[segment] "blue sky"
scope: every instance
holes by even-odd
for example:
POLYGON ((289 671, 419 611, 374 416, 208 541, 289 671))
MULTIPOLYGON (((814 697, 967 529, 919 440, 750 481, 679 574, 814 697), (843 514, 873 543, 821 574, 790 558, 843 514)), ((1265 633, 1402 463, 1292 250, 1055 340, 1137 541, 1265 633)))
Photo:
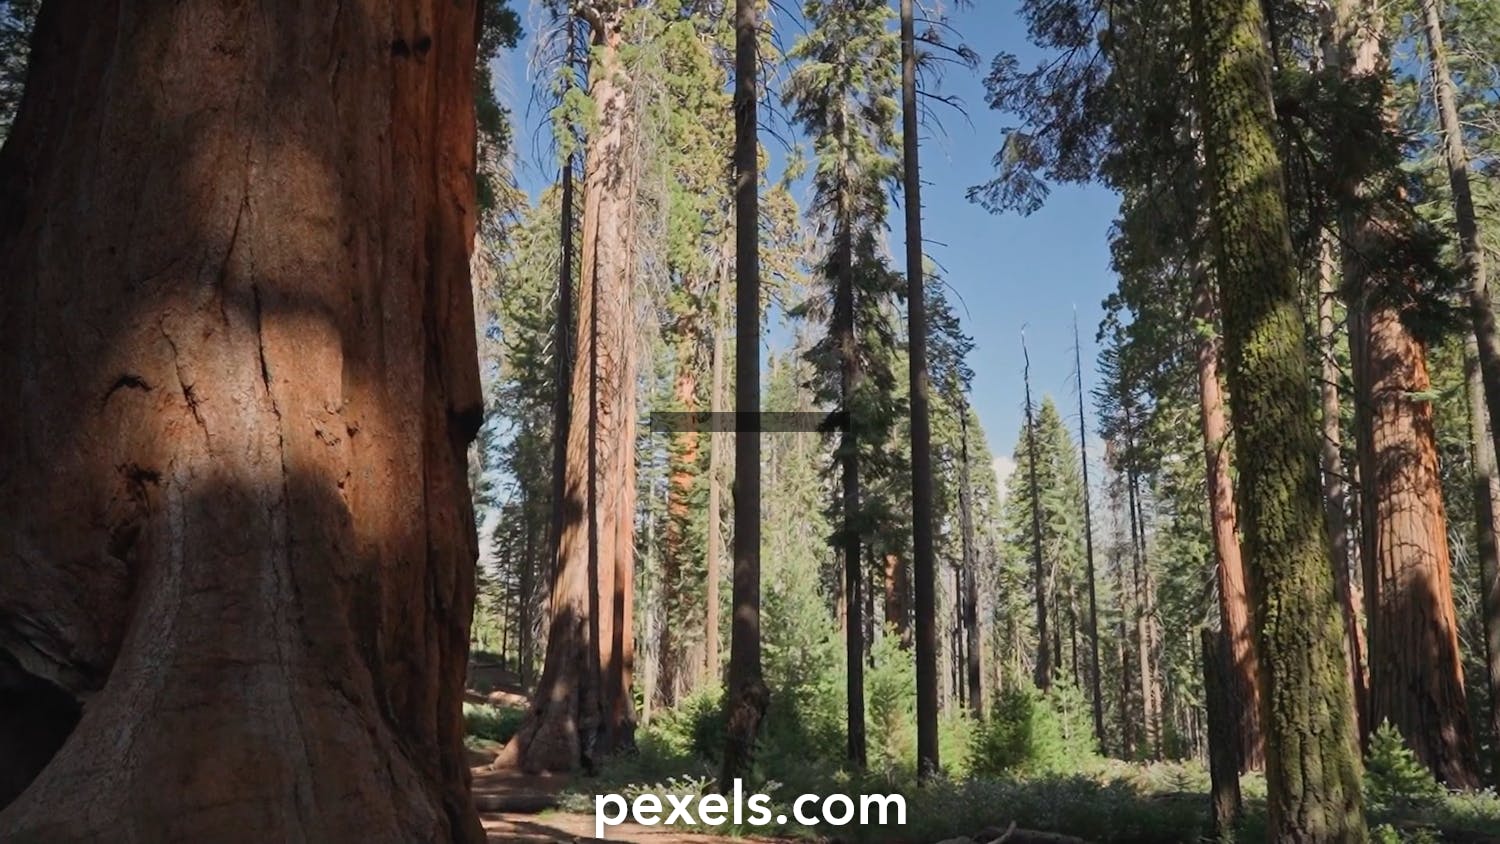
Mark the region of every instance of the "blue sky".
MULTIPOLYGON (((1029 217, 993 216, 965 199, 966 189, 991 177, 991 161, 1004 129, 1016 119, 990 110, 984 103, 982 77, 997 52, 1015 52, 1028 67, 1041 56, 1027 41, 1015 0, 975 0, 972 8, 954 14, 955 27, 982 58, 979 71, 951 70, 943 81, 943 91, 963 100, 969 117, 941 108, 942 130, 924 129, 922 150, 924 230, 928 254, 942 266, 956 308, 977 345, 970 359, 974 370, 973 399, 996 457, 1007 463, 1022 422, 1021 334, 1024 327, 1031 357, 1034 396, 1052 395, 1069 419, 1076 419, 1076 387, 1073 376, 1073 323, 1075 307, 1082 343, 1085 388, 1094 387, 1095 333, 1102 315, 1101 302, 1113 287, 1106 234, 1117 209, 1116 195, 1098 186, 1055 188, 1043 208, 1029 217)), ((536 147, 547 139, 535 130, 546 116, 526 107, 528 43, 505 59, 498 88, 512 102, 517 122, 521 185, 533 190, 552 176, 542 174, 538 163, 550 159, 536 147)), ((904 249, 900 208, 892 208, 890 246, 898 257, 904 249)), ((535 4, 521 11, 527 31, 538 29, 535 4)), ((781 30, 789 37, 800 29, 792 22, 781 30)), ((514 0, 519 9, 528 0, 514 0)))

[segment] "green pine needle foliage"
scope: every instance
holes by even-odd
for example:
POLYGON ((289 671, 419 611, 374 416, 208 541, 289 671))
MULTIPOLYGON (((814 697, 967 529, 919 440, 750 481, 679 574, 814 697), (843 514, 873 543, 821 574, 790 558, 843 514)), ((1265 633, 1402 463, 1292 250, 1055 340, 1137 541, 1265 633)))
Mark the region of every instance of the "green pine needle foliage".
POLYGON ((1426 808, 1438 804, 1446 794, 1445 790, 1406 744, 1399 731, 1385 721, 1371 736, 1365 770, 1365 796, 1373 808, 1395 809, 1426 808))

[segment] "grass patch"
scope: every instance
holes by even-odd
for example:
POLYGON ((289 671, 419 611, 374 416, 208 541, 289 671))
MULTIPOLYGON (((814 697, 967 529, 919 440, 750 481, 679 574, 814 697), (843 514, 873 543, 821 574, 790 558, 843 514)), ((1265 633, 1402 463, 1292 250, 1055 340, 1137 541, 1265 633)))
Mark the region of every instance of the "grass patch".
POLYGON ((508 741, 519 728, 525 714, 524 709, 471 703, 466 702, 463 707, 466 732, 467 736, 473 739, 502 744, 508 741))

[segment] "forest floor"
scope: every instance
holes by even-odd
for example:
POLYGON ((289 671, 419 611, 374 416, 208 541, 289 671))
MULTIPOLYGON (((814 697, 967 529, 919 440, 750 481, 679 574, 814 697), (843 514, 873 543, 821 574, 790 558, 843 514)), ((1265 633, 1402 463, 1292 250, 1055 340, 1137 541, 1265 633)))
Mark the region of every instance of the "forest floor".
MULTIPOLYGON (((555 842, 591 842, 601 840, 594 837, 596 819, 590 814, 552 810, 557 798, 569 781, 565 775, 529 775, 511 771, 495 771, 481 764, 473 768, 473 795, 490 842, 517 842, 521 844, 551 844, 555 842)), ((649 826, 627 823, 608 828, 608 840, 649 844, 722 844, 726 842, 778 842, 786 839, 734 838, 685 832, 675 826, 649 826)))
MULTIPOLYGON (((595 818, 589 814, 554 810, 558 798, 569 782, 569 777, 557 775, 528 775, 517 772, 491 770, 485 757, 493 755, 473 751, 471 759, 473 777, 472 792, 490 842, 516 842, 520 844, 551 844, 555 842, 594 842, 595 818)), ((686 832, 677 827, 659 825, 649 826, 628 823, 608 828, 608 840, 649 844, 722 844, 726 842, 776 842, 785 839, 734 838, 686 832)), ((525 692, 517 676, 502 665, 494 663, 471 665, 468 697, 471 701, 513 705, 524 700, 525 692)))

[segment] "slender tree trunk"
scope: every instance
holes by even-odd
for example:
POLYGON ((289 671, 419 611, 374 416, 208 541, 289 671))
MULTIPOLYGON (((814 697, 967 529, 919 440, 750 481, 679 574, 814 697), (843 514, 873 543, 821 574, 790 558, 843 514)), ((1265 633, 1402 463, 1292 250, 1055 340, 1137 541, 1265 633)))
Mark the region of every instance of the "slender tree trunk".
POLYGON ((760 376, 761 306, 760 302, 758 158, 757 0, 737 0, 735 23, 736 56, 734 165, 736 186, 736 398, 733 601, 729 679, 726 697, 727 741, 720 790, 730 790, 734 778, 747 774, 761 721, 769 702, 769 692, 762 678, 760 615, 760 376))
POLYGON ((1353 695, 1353 705, 1360 736, 1366 736, 1370 730, 1366 723, 1368 684, 1364 655, 1366 645, 1357 585, 1352 582, 1347 507, 1347 487, 1343 479, 1343 464, 1341 450, 1341 420, 1338 386, 1340 375, 1334 353, 1334 266, 1332 236, 1324 235, 1319 264, 1318 311, 1320 348, 1323 355, 1320 391, 1323 434, 1321 456, 1325 517, 1335 589, 1342 615, 1347 666, 1353 695))
POLYGON ((1037 634, 1037 654, 1033 679, 1035 686, 1045 692, 1050 688, 1051 676, 1051 665, 1049 659, 1048 617, 1046 604, 1047 594, 1041 532, 1041 517, 1040 494, 1037 466, 1037 448, 1029 382, 1029 357, 1022 337, 1024 367, 1023 380, 1025 387, 1025 419, 1028 456, 1027 466, 1032 524, 1033 580, 1037 634))
POLYGON ((726 346, 729 305, 728 261, 726 255, 721 264, 717 302, 711 380, 710 413, 715 422, 710 437, 710 452, 708 476, 705 583, 705 656, 703 685, 717 681, 720 670, 720 595, 722 534, 722 470, 724 439, 719 420, 723 419, 726 346))
POLYGON ((1119 615, 1116 625, 1116 639, 1120 657, 1120 666, 1118 691, 1121 740, 1121 755, 1127 759, 1134 758, 1138 744, 1136 740, 1138 722, 1133 711, 1132 700, 1133 692, 1132 663, 1130 651, 1130 639, 1127 628, 1131 592, 1127 588, 1124 560, 1117 558, 1115 568, 1115 585, 1119 603, 1119 615))
POLYGON ((929 381, 926 356, 927 329, 922 239, 914 18, 914 0, 901 0, 904 207, 905 217, 910 397, 916 655, 918 778, 925 781, 939 770, 937 714, 935 563, 933 543, 933 492, 929 406, 929 381))
POLYGON ((524 560, 517 578, 515 623, 516 629, 516 651, 514 663, 519 678, 525 678, 529 672, 531 662, 532 634, 533 625, 531 616, 532 604, 531 597, 535 589, 535 572, 537 567, 536 530, 531 521, 536 509, 528 494, 522 510, 526 515, 526 543, 524 560))
POLYGON ((968 703, 975 718, 983 718, 984 704, 982 690, 981 637, 978 620, 977 550, 975 546, 972 479, 969 449, 969 409, 965 403, 960 409, 961 459, 960 499, 960 526, 963 561, 963 571, 960 614, 966 642, 965 653, 966 660, 968 703))
POLYGON ((1242 745, 1238 757, 1245 770, 1259 769, 1263 763, 1263 747, 1259 719, 1260 698, 1258 661, 1254 645, 1251 604, 1237 533, 1237 517, 1226 442, 1228 428, 1219 379, 1219 342, 1216 310, 1206 268, 1201 268, 1194 295, 1194 317, 1200 325, 1196 354, 1200 404, 1200 417, 1206 463, 1206 484, 1215 552, 1221 626, 1226 635, 1229 672, 1224 678, 1234 719, 1234 734, 1242 745))
POLYGON ((1139 690, 1141 701, 1144 750, 1149 758, 1157 758, 1160 754, 1160 727, 1156 702, 1156 674, 1149 626, 1152 603, 1145 559, 1145 533, 1139 506, 1138 483, 1133 469, 1126 469, 1127 506, 1129 510, 1132 553, 1132 587, 1138 599, 1135 605, 1136 646, 1139 657, 1139 690))
MULTIPOLYGON (((839 272, 835 301, 835 332, 841 360, 841 404, 850 416, 838 454, 842 478, 842 516, 841 541, 844 569, 844 597, 846 612, 846 674, 848 753, 851 764, 862 771, 866 763, 866 750, 863 679, 864 651, 864 599, 862 586, 861 537, 856 527, 861 506, 857 439, 855 433, 860 424, 853 403, 862 376, 855 330, 855 299, 853 283, 853 248, 848 213, 841 213, 837 263, 839 272)), ((839 199, 847 208, 848 197, 839 199)))
POLYGON ((1078 656, 1078 618, 1076 596, 1070 583, 1067 591, 1068 601, 1069 636, 1069 647, 1071 674, 1074 688, 1082 688, 1082 680, 1078 656))
MULTIPOLYGON (((1425 38, 1428 48, 1433 87, 1459 238, 1460 268, 1469 282, 1469 302, 1487 415, 1491 420, 1500 416, 1500 332, 1497 328, 1486 272, 1485 253, 1471 191, 1468 158, 1442 31, 1440 0, 1421 0, 1425 38)), ((1500 454, 1500 427, 1491 432, 1491 450, 1500 454)))
POLYGON ((1075 312, 1074 318, 1075 360, 1075 375, 1078 381, 1079 397, 1079 451, 1082 476, 1088 604, 1087 631, 1090 649, 1090 668, 1091 700, 1096 739, 1100 748, 1104 747, 1105 735, 1098 634, 1098 611, 1096 589, 1096 578, 1087 439, 1086 412, 1081 367, 1081 349, 1075 312))
POLYGON ((587 143, 577 346, 590 352, 575 356, 563 505, 566 516, 552 601, 552 621, 543 673, 526 719, 495 765, 558 772, 590 767, 618 741, 629 741, 634 709, 628 690, 632 644, 631 597, 635 479, 635 336, 631 225, 635 187, 627 143, 633 132, 634 115, 619 55, 621 36, 618 17, 607 17, 593 25, 596 64, 590 91, 598 110, 598 123, 587 143))
MULTIPOLYGON (((681 681, 679 646, 672 629, 685 622, 682 591, 684 576, 682 563, 687 554, 687 534, 691 518, 691 499, 697 483, 697 468, 699 464, 699 432, 691 425, 676 434, 676 446, 670 457, 671 469, 668 488, 666 535, 662 552, 662 599, 665 609, 665 618, 658 633, 656 697, 667 709, 676 704, 681 681)), ((685 326, 674 392, 677 411, 692 414, 697 410, 697 383, 693 360, 688 350, 696 346, 698 341, 691 326, 685 326)))
POLYGON ((1331 574, 1322 533, 1318 428, 1307 378, 1309 370, 1279 156, 1271 87, 1272 62, 1264 36, 1264 18, 1259 0, 1192 0, 1191 9, 1199 113, 1203 116, 1206 196, 1224 330, 1224 350, 1241 485, 1243 545, 1250 572, 1262 678, 1262 724, 1266 756, 1268 836, 1276 841, 1361 842, 1367 839, 1360 792, 1360 765, 1331 574))
POLYGON ((27 91, 0 160, 0 386, 7 411, 0 429, 0 733, 0 839, 11 841, 483 841, 469 794, 461 711, 478 552, 464 456, 483 415, 468 268, 475 223, 473 81, 477 8, 471 3, 372 2, 332 15, 311 6, 202 2, 183 10, 123 0, 110 6, 51 0, 37 20, 27 91))
MULTIPOLYGON (((1478 550, 1481 563, 1479 589, 1485 647, 1485 675, 1489 690, 1488 732, 1492 740, 1500 734, 1500 556, 1497 552, 1496 524, 1500 522, 1500 475, 1489 436, 1491 423, 1482 400, 1483 385, 1477 364, 1477 353, 1472 338, 1467 344, 1465 365, 1470 406, 1471 439, 1473 444, 1473 489, 1478 550)), ((1500 758, 1491 759, 1492 771, 1500 771, 1500 758)), ((1500 754, 1500 747, 1492 751, 1500 754)))

